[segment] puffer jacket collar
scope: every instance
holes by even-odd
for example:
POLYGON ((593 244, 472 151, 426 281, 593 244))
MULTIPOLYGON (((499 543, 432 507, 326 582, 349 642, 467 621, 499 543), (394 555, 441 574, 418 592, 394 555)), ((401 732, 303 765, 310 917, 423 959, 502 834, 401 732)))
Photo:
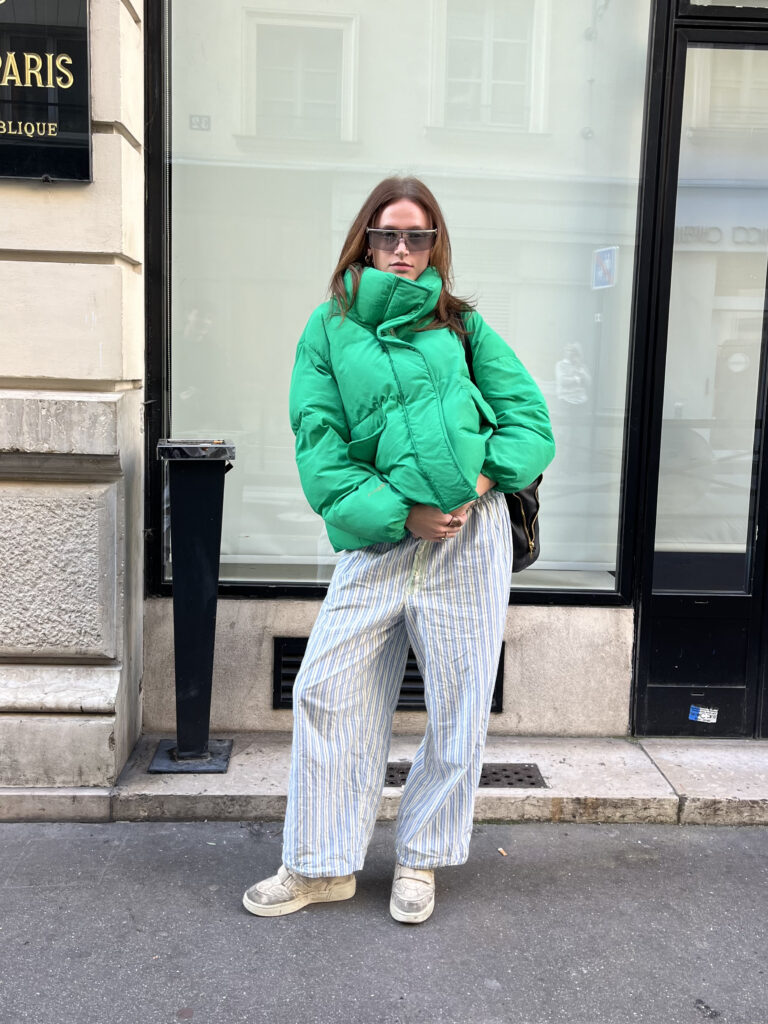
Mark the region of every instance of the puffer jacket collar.
MULTIPOLYGON (((435 309, 442 287, 442 279, 434 267, 428 266, 416 281, 367 267, 363 269, 356 298, 347 314, 353 320, 376 331, 377 335, 388 334, 400 325, 429 317, 435 309)), ((351 276, 348 271, 345 280, 347 294, 351 296, 351 276)))

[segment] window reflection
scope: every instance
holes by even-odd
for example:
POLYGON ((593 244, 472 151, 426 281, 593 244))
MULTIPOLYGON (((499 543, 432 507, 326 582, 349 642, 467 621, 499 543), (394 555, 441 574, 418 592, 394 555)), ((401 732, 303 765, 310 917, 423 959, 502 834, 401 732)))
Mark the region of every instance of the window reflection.
POLYGON ((277 25, 260 25, 257 34, 256 67, 257 133, 279 138, 341 138, 341 92, 342 32, 336 29, 296 27, 277 25))
POLYGON ((530 66, 535 4, 525 0, 448 0, 445 120, 446 125, 528 127, 529 120, 530 66))
POLYGON ((233 438, 238 453, 225 490, 222 571, 226 578, 261 581, 325 581, 335 562, 321 521, 306 505, 299 486, 287 413, 287 391, 296 343, 310 312, 323 298, 348 225, 371 187, 387 173, 417 173, 436 192, 451 229, 457 293, 475 298, 486 320, 508 340, 537 379, 550 402, 560 453, 544 478, 541 526, 546 542, 538 566, 516 578, 515 585, 614 587, 641 134, 650 0, 615 5, 582 0, 437 0, 427 5, 405 0, 337 0, 330 15, 321 0, 259 8, 240 0, 177 0, 172 3, 171 161, 172 177, 171 325, 173 434, 233 438), (615 270, 604 279, 595 271, 595 250, 618 252, 615 270), (578 360, 586 401, 574 402, 567 365, 578 360))

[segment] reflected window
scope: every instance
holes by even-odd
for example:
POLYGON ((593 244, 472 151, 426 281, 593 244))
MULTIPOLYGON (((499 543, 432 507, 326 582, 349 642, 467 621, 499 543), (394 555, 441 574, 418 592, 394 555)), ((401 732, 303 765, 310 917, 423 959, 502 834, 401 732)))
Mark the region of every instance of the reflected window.
POLYGON ((281 17, 265 13, 248 11, 246 17, 246 74, 250 87, 245 98, 246 132, 263 138, 308 140, 312 141, 349 139, 353 135, 351 112, 352 73, 354 50, 354 20, 350 18, 281 17))
POLYGON ((766 122, 765 112, 768 105, 768 71, 761 52, 749 49, 713 48, 696 54, 691 117, 693 129, 722 129, 734 133, 740 130, 764 129, 766 122))
POLYGON ((445 125, 496 126, 528 128, 530 108, 530 72, 534 5, 527 0, 448 0, 447 15, 445 125))

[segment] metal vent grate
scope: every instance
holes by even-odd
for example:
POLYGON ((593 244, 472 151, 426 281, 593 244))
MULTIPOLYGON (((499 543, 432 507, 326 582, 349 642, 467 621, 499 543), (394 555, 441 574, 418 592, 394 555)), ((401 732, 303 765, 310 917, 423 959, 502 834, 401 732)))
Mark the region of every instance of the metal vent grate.
MULTIPOLYGON (((292 698, 293 686, 305 652, 307 643, 307 637, 274 637, 273 680, 273 708, 290 710, 292 706, 292 698)), ((409 648, 404 675, 397 707, 397 711, 406 711, 425 710, 424 695, 424 686, 413 651, 409 648)), ((502 712, 504 645, 502 646, 491 705, 491 713, 498 713, 502 712)))
MULTIPOLYGON (((536 764, 528 763, 488 763, 483 765, 479 786, 483 788, 548 788, 536 764)), ((404 784, 411 767, 411 762, 397 762, 388 764, 385 779, 385 786, 400 787, 404 784)))

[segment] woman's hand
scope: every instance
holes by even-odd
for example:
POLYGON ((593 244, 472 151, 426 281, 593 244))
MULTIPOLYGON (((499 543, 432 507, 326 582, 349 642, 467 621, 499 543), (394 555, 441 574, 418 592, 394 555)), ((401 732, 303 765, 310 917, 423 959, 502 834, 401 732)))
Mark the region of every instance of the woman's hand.
MULTIPOLYGON (((412 506, 405 525, 412 535, 419 539, 434 541, 444 541, 455 536, 466 522, 468 511, 475 502, 469 502, 448 514, 442 513, 438 507, 419 504, 412 506)), ((479 497, 494 487, 497 483, 483 474, 479 474, 476 489, 479 497)))
POLYGON ((439 508, 421 504, 412 506, 405 525, 412 535, 419 539, 434 541, 444 541, 455 536, 467 520, 466 508, 458 510, 451 514, 443 513, 439 508))

